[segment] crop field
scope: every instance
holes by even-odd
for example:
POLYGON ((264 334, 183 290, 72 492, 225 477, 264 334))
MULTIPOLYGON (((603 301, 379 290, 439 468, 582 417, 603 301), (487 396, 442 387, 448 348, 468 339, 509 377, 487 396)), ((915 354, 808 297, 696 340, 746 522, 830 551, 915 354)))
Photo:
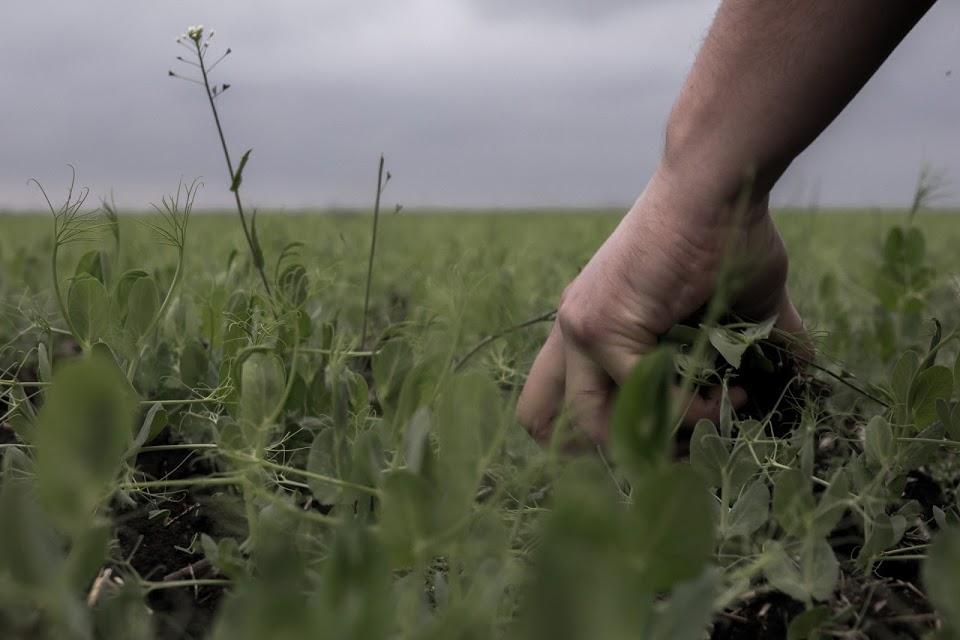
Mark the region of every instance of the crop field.
POLYGON ((183 186, 154 216, 54 207, 56 214, 0 216, 0 638, 68 638, 438 638, 952 638, 960 627, 960 571, 958 294, 960 219, 952 212, 782 211, 775 215, 791 254, 791 288, 818 350, 807 362, 790 357, 769 327, 720 322, 688 327, 640 365, 619 394, 610 450, 570 453, 558 435, 550 446, 536 445, 514 419, 515 401, 562 289, 618 221, 614 211, 381 213, 372 263, 370 213, 262 213, 256 220, 263 279, 234 215, 190 212, 190 194, 183 186), (664 399, 670 382, 682 376, 705 382, 739 380, 752 392, 749 406, 686 432, 664 399))

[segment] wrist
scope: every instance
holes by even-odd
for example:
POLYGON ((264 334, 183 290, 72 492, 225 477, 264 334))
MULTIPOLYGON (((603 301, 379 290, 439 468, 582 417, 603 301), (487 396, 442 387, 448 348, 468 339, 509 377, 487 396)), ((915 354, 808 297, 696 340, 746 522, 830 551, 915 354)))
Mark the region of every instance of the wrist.
POLYGON ((687 229, 697 229, 709 232, 737 228, 747 228, 765 220, 769 215, 768 190, 759 190, 743 179, 735 180, 724 180, 718 176, 712 176, 694 166, 661 161, 633 209, 652 210, 677 222, 687 229))

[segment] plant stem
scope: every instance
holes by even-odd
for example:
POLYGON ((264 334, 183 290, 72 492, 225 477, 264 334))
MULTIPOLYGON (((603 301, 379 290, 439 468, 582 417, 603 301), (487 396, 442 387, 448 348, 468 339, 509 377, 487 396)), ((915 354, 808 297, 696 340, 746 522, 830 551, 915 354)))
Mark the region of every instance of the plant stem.
POLYGON ((374 210, 373 225, 370 249, 368 261, 368 266, 365 291, 360 348, 363 349, 366 341, 369 305, 372 275, 376 245, 381 198, 383 186, 384 165, 385 161, 382 153, 379 160, 378 176, 374 210))
POLYGON ((225 452, 226 456, 239 460, 253 463, 268 468, 285 473, 296 475, 346 489, 351 489, 365 493, 374 496, 380 496, 381 492, 378 489, 311 472, 307 470, 301 469, 279 464, 265 459, 259 459, 249 455, 225 452))
POLYGON ((496 340, 516 331, 520 330, 541 322, 552 321, 556 316, 557 310, 553 309, 520 323, 486 336, 458 360, 454 367, 454 372, 459 372, 470 358, 486 346, 496 340))
POLYGON ((223 579, 214 579, 200 579, 176 580, 156 582, 152 581, 141 581, 141 587, 146 591, 151 591, 176 588, 210 586, 229 586, 233 584, 231 580, 223 579))
POLYGON ((126 482, 120 483, 119 488, 132 490, 141 489, 166 488, 179 488, 199 486, 214 486, 235 485, 242 484, 243 480, 238 476, 233 477, 202 477, 178 479, 126 482))
POLYGON ((58 264, 59 240, 56 236, 56 228, 57 224, 55 219, 54 225, 55 229, 55 237, 51 257, 51 262, 52 276, 55 296, 59 309, 72 336, 79 342, 84 351, 88 350, 89 346, 84 338, 80 336, 68 313, 66 305, 64 301, 58 275, 58 264))
MULTIPOLYGON (((207 68, 199 40, 194 40, 204 87, 212 113, 228 169, 231 186, 233 186, 236 177, 218 113, 209 81, 207 68)), ((246 240, 253 256, 254 262, 268 296, 272 296, 272 292, 252 237, 247 225, 246 219, 239 193, 239 184, 236 189, 232 189, 237 209, 246 240)))
POLYGON ((312 348, 300 348, 301 353, 309 354, 330 355, 336 355, 351 358, 357 358, 372 357, 377 355, 378 351, 369 350, 365 351, 349 350, 339 351, 334 349, 312 348))
POLYGON ((217 449, 219 445, 207 443, 199 443, 195 444, 180 444, 158 445, 140 447, 137 451, 137 453, 143 453, 169 451, 184 450, 217 449))
POLYGON ((5 379, 0 379, 0 386, 34 388, 50 387, 52 383, 48 382, 34 381, 25 381, 5 379))

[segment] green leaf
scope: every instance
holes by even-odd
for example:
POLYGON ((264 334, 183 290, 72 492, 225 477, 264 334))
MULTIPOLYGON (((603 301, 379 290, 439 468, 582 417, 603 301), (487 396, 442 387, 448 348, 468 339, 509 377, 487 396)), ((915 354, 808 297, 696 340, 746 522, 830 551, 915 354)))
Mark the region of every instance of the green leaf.
POLYGON ((124 328, 127 334, 132 340, 137 341, 142 338, 153 322, 158 310, 160 302, 158 289, 152 277, 137 278, 130 287, 127 299, 127 308, 124 328))
MULTIPOLYGON (((738 439, 727 463, 723 470, 723 478, 722 495, 729 500, 738 496, 745 486, 755 475, 758 469, 757 461, 753 455, 763 458, 765 444, 755 443, 748 445, 743 439, 738 439)), ((742 431, 750 421, 743 421, 739 425, 742 431)))
POLYGON ((776 321, 775 316, 763 322, 748 327, 740 331, 735 331, 725 327, 713 327, 708 329, 708 337, 711 344, 733 368, 739 369, 741 365, 743 356, 747 349, 758 342, 769 337, 776 321))
POLYGON ((78 590, 86 588, 93 580, 105 561, 111 536, 110 526, 105 523, 98 523, 74 538, 64 567, 66 581, 71 589, 78 590))
POLYGON ((670 396, 670 385, 674 370, 672 349, 660 348, 642 358, 618 391, 611 420, 611 448, 614 459, 636 480, 651 468, 663 465, 668 460, 672 419, 670 396))
MULTIPOLYGON (((586 638, 625 640, 647 636, 644 632, 652 614, 652 588, 641 565, 646 562, 647 551, 635 557, 631 550, 636 517, 623 506, 607 471, 596 459, 580 458, 565 467, 555 489, 553 507, 545 519, 541 541, 532 564, 533 580, 525 595, 523 627, 514 637, 535 640, 580 640, 586 638)), ((644 529, 657 525, 657 521, 643 523, 644 529)))
POLYGON ((833 551, 828 542, 823 539, 805 539, 801 545, 796 555, 789 553, 778 543, 773 544, 764 552, 770 554, 771 561, 765 570, 765 574, 771 586, 800 601, 825 600, 831 596, 839 579, 839 564, 833 551))
POLYGON ((384 496, 380 524, 380 538, 390 558, 393 568, 403 568, 414 564, 423 552, 419 548, 419 543, 431 535, 434 529, 432 504, 433 494, 428 481, 408 470, 392 470, 384 476, 383 490, 384 496))
POLYGON ((744 354, 751 344, 745 340, 742 334, 723 327, 713 327, 708 330, 708 335, 710 343, 734 369, 739 369, 744 354))
POLYGON ((758 479, 749 484, 732 507, 726 520, 726 528, 724 532, 725 537, 741 536, 748 537, 758 530, 768 521, 770 509, 770 492, 763 479, 758 479))
POLYGON ((805 555, 803 569, 806 589, 814 600, 828 600, 836 588, 839 578, 839 563, 830 544, 825 539, 819 539, 811 544, 805 545, 805 555))
POLYGON ((387 413, 395 412, 401 389, 405 379, 414 365, 414 355, 412 349, 406 341, 401 339, 394 339, 386 342, 381 345, 372 359, 372 370, 376 393, 381 405, 387 413))
POLYGON ((47 348, 45 343, 39 341, 37 348, 38 372, 40 382, 50 382, 52 379, 52 367, 47 348))
POLYGON ((960 402, 949 403, 942 399, 937 399, 936 404, 936 410, 938 418, 953 441, 960 441, 960 402))
POLYGON ((83 343, 89 344, 105 336, 111 321, 110 306, 107 291, 99 280, 89 276, 83 276, 72 281, 68 291, 67 302, 67 311, 71 322, 78 334, 77 339, 83 343))
POLYGON ((877 555, 897 544, 902 537, 906 524, 905 518, 901 515, 891 516, 883 513, 874 517, 873 521, 868 521, 865 525, 866 534, 864 543, 859 552, 856 559, 862 568, 869 569, 877 555))
POLYGON ((36 446, 38 485, 40 496, 51 515, 65 531, 83 531, 98 504, 110 494, 124 454, 130 445, 137 402, 128 384, 115 366, 96 357, 88 357, 63 364, 58 370, 41 412, 36 446))
MULTIPOLYGON (((309 451, 306 469, 312 473, 334 478, 339 478, 337 459, 337 441, 334 429, 328 426, 320 429, 314 438, 309 451)), ((336 503, 342 492, 341 488, 335 485, 312 478, 308 478, 307 482, 313 495, 321 504, 328 505, 336 503)))
POLYGON ((139 279, 151 277, 148 273, 141 269, 135 269, 123 273, 120 277, 115 286, 114 293, 114 300, 116 308, 122 313, 126 313, 130 290, 139 279))
POLYGON ((697 421, 690 442, 690 464, 704 479, 710 486, 717 487, 722 486, 724 470, 729 461, 730 455, 725 445, 721 440, 714 424, 709 420, 703 420, 697 421))
POLYGON ((882 468, 887 468, 892 464, 895 451, 895 442, 890 423, 881 415, 876 415, 869 421, 864 430, 866 456, 868 461, 882 468))
POLYGON ((743 338, 751 345, 759 341, 768 339, 777 321, 777 317, 773 316, 762 322, 760 322, 748 327, 742 331, 743 338))
POLYGON ((79 260, 74 272, 74 278, 89 276, 97 280, 102 284, 106 284, 104 263, 105 259, 101 251, 97 250, 92 250, 83 254, 79 260))
POLYGON ((846 512, 850 489, 850 480, 849 475, 843 467, 835 473, 828 488, 822 492, 814 514, 811 534, 818 536, 827 536, 832 532, 846 512))
POLYGON ((28 483, 6 474, 0 486, 0 512, 4 524, 0 528, 0 575, 9 576, 15 583, 24 587, 42 588, 52 583, 56 578, 62 563, 62 542, 57 538, 28 483))
POLYGON ((941 454, 941 445, 935 442, 930 442, 926 440, 938 440, 944 437, 944 425, 935 421, 917 434, 917 440, 923 439, 923 442, 911 442, 901 443, 901 450, 899 456, 902 469, 906 471, 912 470, 929 463, 941 454))
POLYGON ((799 535, 806 527, 808 522, 812 520, 815 505, 809 480, 798 469, 791 469, 780 472, 775 481, 773 495, 773 513, 776 520, 787 533, 793 535, 799 535))
POLYGON ((353 411, 358 413, 369 408, 370 397, 369 390, 366 380, 363 376, 349 369, 343 369, 343 375, 347 383, 350 407, 353 411))
POLYGON ((713 602, 720 584, 719 573, 714 569, 708 569, 699 578, 678 585, 674 590, 665 608, 659 611, 646 633, 641 636, 646 640, 701 640, 711 620, 713 613, 713 602))
POLYGON ((925 254, 925 239, 922 232, 916 227, 909 227, 906 231, 903 244, 903 260, 909 268, 918 269, 923 266, 925 254))
POLYGON ((488 376, 475 370, 452 378, 442 393, 439 402, 435 432, 438 443, 438 455, 436 463, 436 478, 439 494, 438 511, 444 524, 451 525, 469 512, 473 504, 476 491, 484 470, 482 465, 486 462, 501 420, 501 393, 488 376))
POLYGON ((241 384, 240 415, 249 443, 253 434, 269 427, 266 423, 271 417, 281 401, 285 386, 285 374, 283 366, 273 353, 256 352, 248 355, 241 368, 241 384))
POLYGON ((697 577, 712 557, 714 541, 713 499, 703 481, 689 466, 673 465, 649 473, 634 487, 632 495, 633 505, 629 515, 627 556, 625 560, 641 572, 650 589, 657 591, 668 589, 677 583, 697 577))
POLYGON ((821 640, 820 630, 823 624, 831 618, 831 612, 828 606, 818 606, 798 614, 792 619, 788 628, 787 640, 821 640))
MULTIPOLYGON (((394 585, 387 557, 382 547, 368 530, 356 524, 338 530, 329 558, 325 559, 317 604, 320 610, 317 617, 323 621, 323 630, 318 637, 348 640, 386 640, 394 637, 394 585)), ((306 630, 308 637, 313 630, 306 630)))
POLYGON ((124 457, 129 458, 136 455, 140 447, 150 440, 166 425, 167 419, 166 413, 163 409, 162 404, 155 402, 150 406, 145 415, 140 428, 124 457))
POLYGON ((234 173, 230 187, 230 191, 236 192, 239 188, 242 182, 242 174, 249 159, 252 149, 248 149, 242 156, 236 171, 234 173))
POLYGON ((429 449, 429 434, 432 427, 431 412, 425 407, 421 407, 414 414, 408 423, 403 435, 403 448, 406 467, 415 473, 421 473, 423 465, 429 449))
POLYGON ((250 247, 252 254, 253 263, 257 269, 262 269, 265 263, 264 256, 258 236, 256 224, 257 216, 257 211, 255 208, 251 216, 250 229, 250 247))
POLYGON ((922 567, 922 577, 930 598, 937 611, 955 632, 960 630, 960 600, 957 596, 960 592, 960 529, 953 527, 937 534, 932 543, 922 567))
POLYGON ((247 568, 242 553, 236 540, 228 537, 215 541, 207 534, 201 532, 200 537, 201 546, 205 556, 213 566, 220 570, 225 575, 234 579, 239 579, 247 575, 247 568))
POLYGON ((206 382, 209 363, 207 350, 199 340, 190 339, 185 344, 181 353, 179 366, 181 382, 188 388, 195 388, 206 382))
POLYGON ((937 350, 942 338, 942 324, 937 318, 933 318, 932 321, 935 325, 934 332, 931 337, 926 354, 923 359, 920 366, 920 371, 928 368, 935 363, 938 350, 937 350))
POLYGON ((954 383, 951 370, 945 366, 935 365, 922 371, 915 377, 910 393, 910 403, 917 426, 922 428, 927 426, 936 420, 936 403, 938 399, 948 400, 952 397, 954 383))
POLYGON ((895 365, 891 375, 891 389, 895 397, 900 403, 904 404, 908 401, 915 373, 919 370, 920 360, 919 355, 913 351, 906 351, 901 356, 895 365))
POLYGON ((953 369, 954 383, 958 391, 960 391, 960 352, 955 361, 953 369))

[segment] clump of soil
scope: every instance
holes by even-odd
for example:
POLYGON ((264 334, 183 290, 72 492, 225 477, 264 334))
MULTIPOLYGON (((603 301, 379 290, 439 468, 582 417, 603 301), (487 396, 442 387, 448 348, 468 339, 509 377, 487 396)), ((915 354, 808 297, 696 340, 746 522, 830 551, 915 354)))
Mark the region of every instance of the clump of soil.
MULTIPOLYGON (((210 507, 212 488, 171 492, 164 500, 152 498, 133 507, 120 507, 114 510, 115 531, 121 554, 144 579, 152 581, 177 580, 216 577, 216 572, 200 554, 192 552, 196 540, 203 533, 216 537, 224 534, 225 527, 210 507)), ((203 638, 208 635, 224 591, 220 585, 153 590, 147 596, 147 605, 158 614, 153 618, 158 622, 155 630, 157 638, 203 638)), ((197 456, 196 451, 177 450, 140 453, 136 463, 139 471, 151 477, 175 479, 210 475, 214 470, 207 461, 197 456)), ((165 431, 151 444, 172 444, 169 433, 165 431)))
POLYGON ((739 605, 723 613, 717 617, 711 633, 711 640, 766 640, 774 638, 786 638, 789 623, 795 616, 804 611, 804 605, 779 592, 760 593, 749 598, 739 605))

